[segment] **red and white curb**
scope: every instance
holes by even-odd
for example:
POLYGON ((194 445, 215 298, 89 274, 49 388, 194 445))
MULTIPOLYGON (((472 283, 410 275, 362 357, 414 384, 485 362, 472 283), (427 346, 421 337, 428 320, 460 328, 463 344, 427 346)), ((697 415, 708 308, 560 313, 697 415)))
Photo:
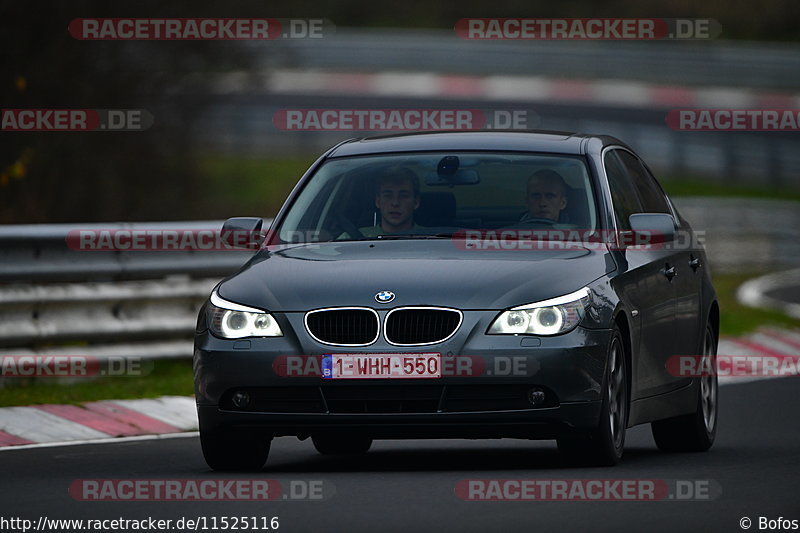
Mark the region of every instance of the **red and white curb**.
POLYGON ((194 397, 166 396, 155 399, 122 400, 90 402, 79 405, 59 405, 49 404, 26 407, 14 407, 0 408, 0 449, 10 446, 77 441, 93 441, 112 438, 170 434, 197 430, 198 425, 194 397))
MULTIPOLYGON (((44 405, 0 408, 0 450, 41 445, 71 444, 145 438, 144 436, 173 436, 182 433, 186 436, 194 436, 198 426, 194 397, 165 396, 155 399, 142 399, 89 402, 78 405, 44 405)), ((797 357, 800 352, 800 330, 784 330, 764 328, 746 336, 720 339, 717 354, 731 356, 768 356, 772 357, 791 356, 797 357)), ((730 377, 721 376, 719 382, 724 385, 772 378, 765 376, 730 377)))
MULTIPOLYGON (((279 69, 266 76, 256 88, 270 93, 281 94, 334 95, 389 97, 449 98, 467 98, 494 101, 589 103, 642 108, 662 107, 737 108, 800 108, 800 93, 764 91, 730 87, 700 87, 647 83, 633 80, 552 78, 540 76, 477 75, 452 75, 429 72, 411 72, 389 71, 373 73, 343 72, 315 70, 279 69)), ((248 73, 233 73, 219 78, 214 86, 217 93, 232 94, 253 90, 253 77, 248 73)))

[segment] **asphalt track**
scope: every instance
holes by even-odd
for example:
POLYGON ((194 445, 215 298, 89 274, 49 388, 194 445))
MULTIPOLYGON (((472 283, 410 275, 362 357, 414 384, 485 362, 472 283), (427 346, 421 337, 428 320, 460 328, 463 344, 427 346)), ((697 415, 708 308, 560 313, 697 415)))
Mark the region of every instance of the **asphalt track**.
POLYGON ((765 291, 765 296, 777 300, 786 304, 797 304, 800 300, 800 284, 788 284, 781 287, 765 291))
POLYGON ((287 438, 275 440, 267 466, 258 474, 221 474, 210 471, 203 462, 197 437, 12 450, 0 453, 0 517, 110 519, 123 517, 127 519, 238 516, 279 517, 279 532, 310 531, 544 531, 742 531, 738 522, 744 515, 752 519, 752 530, 759 530, 759 517, 800 520, 800 467, 800 411, 797 406, 799 381, 792 377, 724 386, 720 390, 720 423, 717 443, 710 453, 669 455, 657 451, 647 425, 630 430, 624 459, 616 468, 576 467, 563 463, 552 441, 378 441, 366 456, 331 457, 317 455, 310 442, 287 438), (453 491, 459 480, 472 479, 587 479, 710 480, 722 493, 706 500, 618 501, 513 501, 507 502, 463 501, 453 491), (181 501, 76 501, 67 490, 76 479, 224 479, 278 479, 285 489, 290 481, 322 481, 327 498, 311 501, 181 501))

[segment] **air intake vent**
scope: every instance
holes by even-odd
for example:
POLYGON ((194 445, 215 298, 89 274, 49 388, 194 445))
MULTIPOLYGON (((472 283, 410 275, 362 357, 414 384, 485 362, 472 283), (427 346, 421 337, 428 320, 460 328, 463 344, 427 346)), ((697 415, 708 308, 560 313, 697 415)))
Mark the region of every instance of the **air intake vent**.
POLYGON ((339 308, 312 311, 306 314, 306 326, 309 333, 318 341, 326 344, 348 346, 363 346, 371 344, 377 340, 379 328, 379 321, 377 313, 373 310, 366 308, 339 308))
POLYGON ((387 316, 385 336, 388 341, 393 344, 406 346, 432 344, 444 341, 455 333, 460 325, 462 316, 459 311, 451 309, 420 307, 422 308, 402 308, 391 311, 387 316))

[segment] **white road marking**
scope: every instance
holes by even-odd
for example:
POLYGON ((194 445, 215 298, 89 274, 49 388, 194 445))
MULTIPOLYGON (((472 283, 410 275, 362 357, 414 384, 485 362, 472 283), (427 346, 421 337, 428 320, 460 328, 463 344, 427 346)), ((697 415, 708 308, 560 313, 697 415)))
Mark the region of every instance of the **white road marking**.
POLYGON ((597 80, 591 83, 591 92, 595 101, 626 106, 645 106, 650 103, 652 97, 647 84, 637 82, 620 80, 597 80))
POLYGON ((374 94, 404 96, 404 95, 415 96, 435 96, 440 92, 439 87, 439 77, 433 74, 425 73, 407 73, 383 72, 374 75, 372 86, 374 94))
POLYGON ((484 86, 485 96, 490 99, 505 100, 531 101, 546 100, 550 92, 550 88, 551 84, 549 80, 542 77, 526 76, 490 76, 485 79, 484 86))
POLYGON ((0 452, 37 448, 43 448, 80 445, 89 444, 108 444, 128 442, 180 438, 199 437, 199 432, 189 432, 162 434, 146 435, 112 438, 88 439, 28 444, 14 446, 0 447, 0 452))

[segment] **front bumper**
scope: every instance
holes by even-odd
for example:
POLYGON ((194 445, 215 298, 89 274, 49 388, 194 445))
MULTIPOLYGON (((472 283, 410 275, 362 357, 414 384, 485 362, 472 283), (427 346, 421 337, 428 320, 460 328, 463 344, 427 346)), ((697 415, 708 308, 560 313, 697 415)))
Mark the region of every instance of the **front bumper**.
POLYGON ((564 404, 557 407, 514 411, 421 414, 407 413, 341 414, 326 413, 318 414, 296 413, 249 413, 223 410, 213 405, 197 405, 201 429, 205 431, 224 431, 228 429, 238 429, 262 433, 271 436, 293 436, 304 437, 323 432, 344 432, 386 439, 415 438, 510 438, 551 439, 563 434, 588 430, 597 426, 600 413, 600 401, 564 404))
POLYGON ((610 330, 590 330, 579 327, 567 334, 551 337, 485 335, 492 313, 466 311, 460 332, 444 343, 404 349, 379 342, 364 348, 346 348, 323 345, 304 335, 301 315, 278 315, 285 337, 232 340, 216 338, 207 331, 196 335, 194 359, 195 391, 201 430, 222 430, 232 428, 259 430, 276 436, 287 435, 304 436, 323 431, 347 430, 381 438, 464 437, 469 438, 494 437, 551 438, 565 432, 595 428, 599 421, 602 387, 610 330), (389 379, 332 380, 320 378, 318 361, 325 353, 441 353, 444 375, 437 379, 389 379), (535 406, 528 400, 528 392, 534 388, 545 392, 546 401, 535 406), (246 392, 252 401, 243 408, 231 401, 233 392, 246 392))

